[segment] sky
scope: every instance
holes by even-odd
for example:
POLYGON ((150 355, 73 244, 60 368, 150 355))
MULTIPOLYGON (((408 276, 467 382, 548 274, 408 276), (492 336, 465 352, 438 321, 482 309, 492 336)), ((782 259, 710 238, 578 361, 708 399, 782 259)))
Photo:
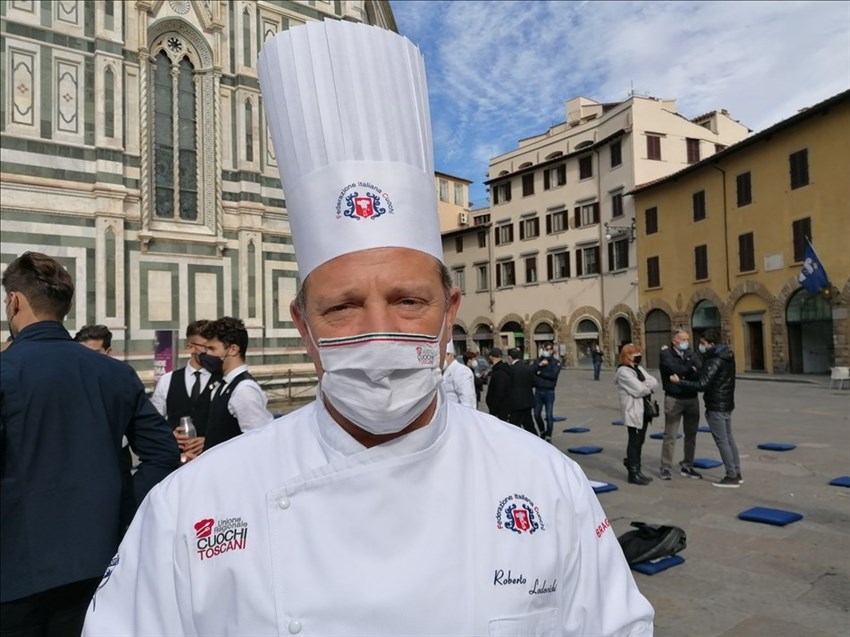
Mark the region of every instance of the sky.
POLYGON ((566 100, 580 95, 600 102, 618 102, 634 94, 677 100, 678 113, 688 118, 725 108, 732 117, 757 132, 818 102, 850 88, 850 2, 842 0, 819 2, 670 2, 455 0, 390 0, 400 33, 419 46, 424 55, 429 86, 436 170, 473 181, 469 195, 475 209, 488 205, 485 185, 490 158, 517 148, 518 140, 541 133, 566 119, 566 100))

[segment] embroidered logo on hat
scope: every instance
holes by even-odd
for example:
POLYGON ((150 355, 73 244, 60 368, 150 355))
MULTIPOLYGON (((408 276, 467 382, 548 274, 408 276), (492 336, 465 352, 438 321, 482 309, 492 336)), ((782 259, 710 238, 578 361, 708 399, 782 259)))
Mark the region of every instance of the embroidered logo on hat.
POLYGON ((363 219, 377 219, 385 214, 393 212, 393 206, 388 194, 376 186, 362 182, 350 184, 343 188, 338 198, 336 209, 337 218, 347 217, 356 221, 363 219))

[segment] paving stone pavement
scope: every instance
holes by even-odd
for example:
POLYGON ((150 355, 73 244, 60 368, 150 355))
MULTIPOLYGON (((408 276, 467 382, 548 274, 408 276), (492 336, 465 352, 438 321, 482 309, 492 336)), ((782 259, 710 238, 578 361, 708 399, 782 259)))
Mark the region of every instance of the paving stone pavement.
MULTIPOLYGON (((616 483, 620 489, 598 495, 617 535, 629 530, 631 520, 680 525, 687 533, 686 563, 650 577, 635 572, 637 584, 656 609, 656 637, 817 637, 850 635, 850 489, 826 484, 834 477, 850 474, 850 390, 829 390, 829 378, 739 376, 732 430, 739 446, 744 484, 738 489, 717 489, 710 484, 724 476, 722 467, 703 471, 705 480, 688 479, 674 472, 671 482, 657 479, 661 441, 647 437, 643 457, 643 472, 655 478, 649 486, 628 485, 623 464, 627 434, 624 427, 610 424, 619 417, 613 370, 604 370, 600 382, 593 381, 590 369, 567 369, 560 375, 554 413, 568 420, 556 423, 553 444, 562 450, 578 445, 600 445, 604 451, 591 456, 573 456, 590 479, 616 483), (795 511, 806 517, 783 528, 738 520, 737 513, 756 505, 795 511), (793 451, 773 452, 756 448, 762 442, 783 442, 798 445, 793 451), (566 427, 589 427, 589 433, 561 433, 566 427)), ((696 457, 720 459, 710 433, 698 433, 696 457)), ((652 424, 650 432, 663 431, 663 415, 652 424)), ((682 439, 677 440, 676 463, 682 458, 682 439)))

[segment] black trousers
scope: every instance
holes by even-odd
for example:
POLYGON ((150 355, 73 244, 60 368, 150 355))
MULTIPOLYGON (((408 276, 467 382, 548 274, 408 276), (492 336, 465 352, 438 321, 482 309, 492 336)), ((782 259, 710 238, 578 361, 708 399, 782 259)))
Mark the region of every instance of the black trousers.
POLYGON ((72 583, 44 591, 22 598, 0 604, 0 637, 80 637, 88 606, 101 578, 96 578, 72 583))
POLYGON ((642 447, 645 441, 646 433, 648 428, 649 422, 644 422, 643 427, 639 429, 632 427, 625 427, 628 431, 627 456, 627 463, 629 467, 640 468, 641 462, 642 447))
POLYGON ((537 430, 532 415, 532 410, 530 407, 522 410, 511 411, 510 413, 508 422, 521 427, 531 433, 539 436, 540 434, 537 430))

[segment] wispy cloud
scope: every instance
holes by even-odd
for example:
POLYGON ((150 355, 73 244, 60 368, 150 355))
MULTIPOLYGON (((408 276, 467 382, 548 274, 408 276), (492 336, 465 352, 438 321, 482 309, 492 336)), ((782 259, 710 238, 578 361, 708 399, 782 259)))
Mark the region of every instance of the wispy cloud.
POLYGON ((565 100, 580 94, 603 102, 624 100, 632 87, 638 93, 677 99, 680 112, 687 117, 722 108, 754 130, 760 130, 808 106, 850 87, 850 2, 557 2, 393 0, 392 5, 401 32, 421 47, 425 55, 430 88, 437 162, 439 169, 474 180, 473 197, 481 205, 488 158, 516 147, 517 140, 540 132, 565 119, 565 100))

